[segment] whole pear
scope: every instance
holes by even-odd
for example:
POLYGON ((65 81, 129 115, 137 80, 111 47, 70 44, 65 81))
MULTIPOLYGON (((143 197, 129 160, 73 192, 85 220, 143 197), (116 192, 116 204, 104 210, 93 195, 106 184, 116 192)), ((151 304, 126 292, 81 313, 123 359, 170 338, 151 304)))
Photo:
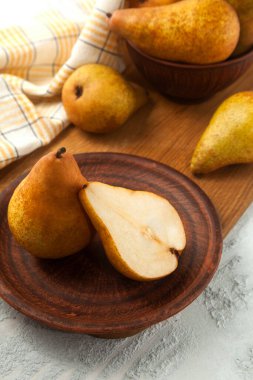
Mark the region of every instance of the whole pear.
POLYGON ((228 0, 228 1, 236 10, 238 14, 241 28, 240 36, 238 44, 234 53, 234 55, 238 55, 243 53, 247 51, 252 47, 253 47, 253 0, 228 0))
POLYGON ((117 33, 134 44, 142 51, 152 56, 163 59, 196 64, 208 64, 225 60, 232 54, 238 42, 240 30, 240 26, 238 17, 233 7, 224 0, 184 0, 173 4, 161 7, 139 8, 135 8, 116 10, 109 19, 109 24, 110 30, 117 33))
POLYGON ((167 5, 175 3, 181 0, 130 0, 129 2, 131 7, 151 7, 167 5))
POLYGON ((245 163, 249 163, 253 162, 253 92, 241 92, 230 97, 222 103, 213 116, 207 128, 201 138, 194 152, 191 162, 191 170, 195 173, 207 173, 231 164, 245 163))
POLYGON ((70 255, 84 248, 90 241, 92 234, 92 227, 90 222, 79 201, 78 194, 83 184, 87 182, 82 175, 78 166, 74 158, 71 154, 65 152, 65 148, 61 148, 57 153, 50 153, 41 158, 34 166, 31 171, 17 187, 14 192, 9 203, 8 210, 8 221, 10 229, 18 243, 34 256, 42 258, 58 258, 70 255))
POLYGON ((128 82, 115 70, 107 66, 99 64, 87 64, 74 71, 64 84, 62 95, 62 101, 69 119, 73 124, 87 132, 100 133, 105 133, 115 130, 126 122, 134 112, 147 102, 147 96, 143 88, 128 82))

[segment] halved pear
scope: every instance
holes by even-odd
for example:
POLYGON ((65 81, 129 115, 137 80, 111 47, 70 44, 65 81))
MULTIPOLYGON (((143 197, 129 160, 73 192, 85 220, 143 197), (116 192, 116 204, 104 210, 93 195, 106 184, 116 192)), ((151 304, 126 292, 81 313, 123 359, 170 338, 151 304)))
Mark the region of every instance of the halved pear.
POLYGON ((84 207, 99 235, 104 246, 108 259, 115 268, 124 275, 135 280, 146 281, 158 279, 168 275, 176 269, 178 265, 178 256, 185 247, 186 243, 185 231, 181 220, 175 208, 165 199, 152 193, 143 191, 135 191, 120 187, 111 186, 100 182, 92 182, 85 185, 83 189, 80 193, 80 199, 84 207))

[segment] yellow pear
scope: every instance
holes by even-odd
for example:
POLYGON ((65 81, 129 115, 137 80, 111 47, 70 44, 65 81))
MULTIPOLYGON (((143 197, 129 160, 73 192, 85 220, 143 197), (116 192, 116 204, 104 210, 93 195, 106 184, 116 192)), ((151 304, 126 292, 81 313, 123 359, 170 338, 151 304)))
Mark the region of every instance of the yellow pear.
POLYGON ((29 252, 35 256, 43 258, 58 258, 70 255, 84 248, 90 241, 93 229, 91 224, 79 200, 78 194, 86 180, 82 175, 78 166, 74 158, 71 154, 65 152, 65 148, 61 148, 57 153, 50 153, 41 158, 34 166, 31 171, 17 187, 14 192, 9 203, 8 210, 8 221, 10 229, 13 234, 16 241, 29 252))
POLYGON ((84 207, 99 235, 101 239, 108 258, 111 263, 119 272, 128 277, 135 280, 148 281, 160 278, 170 274, 178 267, 178 257, 185 247, 186 241, 184 228, 181 220, 175 208, 165 199, 152 193, 144 191, 135 191, 120 187, 112 186, 99 182, 91 182, 86 184, 80 194, 80 199, 84 207))
POLYGON ((163 59, 198 64, 208 64, 225 60, 232 54, 238 42, 240 30, 240 26, 238 17, 233 7, 224 0, 184 0, 173 4, 165 6, 145 8, 135 8, 116 10, 112 15, 108 15, 110 30, 117 33, 131 42, 144 52, 152 56, 163 59))
MULTIPOLYGON (((253 46, 253 0, 227 0, 235 9, 238 15, 240 23, 240 36, 238 44, 233 54, 234 56, 239 55, 250 50, 253 46)), ((182 0, 130 0, 129 2, 131 7, 150 7, 168 5, 182 0)))
POLYGON ((87 64, 74 71, 64 84, 62 95, 62 101, 69 119, 73 124, 87 132, 100 133, 110 132, 116 129, 122 125, 129 119, 131 115, 147 102, 147 95, 143 88, 128 82, 115 70, 107 66, 99 64, 87 64))
POLYGON ((228 1, 236 10, 238 14, 240 22, 241 29, 240 36, 238 44, 234 53, 234 55, 238 55, 243 53, 247 51, 251 48, 253 47, 253 0, 228 0, 228 1))
POLYGON ((253 92, 241 92, 230 97, 222 103, 213 116, 208 127, 202 136, 196 148, 191 161, 191 170, 195 173, 207 173, 230 164, 249 163, 253 162, 253 92))

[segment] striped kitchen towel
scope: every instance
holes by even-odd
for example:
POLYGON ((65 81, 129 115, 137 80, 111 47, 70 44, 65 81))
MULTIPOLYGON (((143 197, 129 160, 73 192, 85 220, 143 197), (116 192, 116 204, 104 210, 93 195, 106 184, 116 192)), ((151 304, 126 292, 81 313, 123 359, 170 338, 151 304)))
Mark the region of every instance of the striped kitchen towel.
POLYGON ((0 30, 0 169, 13 161, 48 143, 66 127, 69 123, 60 99, 61 90, 64 83, 73 70, 84 64, 93 62, 106 64, 122 71, 124 67, 120 55, 117 50, 117 44, 116 37, 108 29, 106 19, 106 13, 124 6, 124 0, 73 0, 71 9, 52 9, 32 19, 29 25, 17 25, 0 30))

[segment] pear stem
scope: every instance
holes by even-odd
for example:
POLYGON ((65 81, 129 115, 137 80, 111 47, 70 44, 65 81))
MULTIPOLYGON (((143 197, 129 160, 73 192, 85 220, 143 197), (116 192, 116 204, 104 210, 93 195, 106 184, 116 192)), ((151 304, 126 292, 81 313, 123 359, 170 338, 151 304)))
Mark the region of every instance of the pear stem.
POLYGON ((61 147, 56 153, 56 158, 61 158, 62 157, 62 153, 63 155, 66 151, 66 148, 65 147, 61 147))
POLYGON ((112 17, 112 13, 108 13, 110 12, 106 13, 106 16, 110 19, 112 17))
POLYGON ((83 185, 82 188, 83 189, 87 188, 88 184, 87 183, 83 185))

